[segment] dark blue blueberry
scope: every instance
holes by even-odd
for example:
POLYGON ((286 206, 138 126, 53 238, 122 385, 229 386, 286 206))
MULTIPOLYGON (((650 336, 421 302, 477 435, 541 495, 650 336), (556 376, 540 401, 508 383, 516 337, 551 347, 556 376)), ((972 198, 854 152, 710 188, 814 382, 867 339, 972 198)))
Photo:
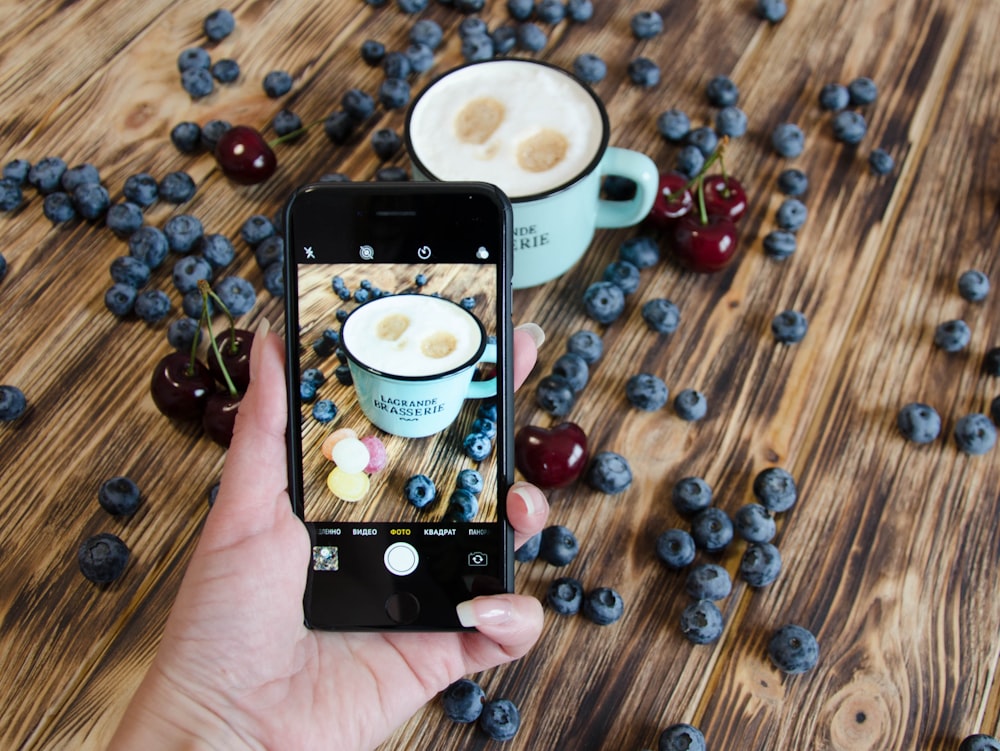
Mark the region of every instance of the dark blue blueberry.
POLYGON ((925 404, 914 402, 904 406, 897 415, 897 426, 901 433, 906 439, 919 444, 928 443, 936 439, 940 433, 941 427, 941 420, 939 415, 933 407, 925 404))
POLYGON ((155 269, 162 265, 169 251, 169 243, 164 232, 157 227, 142 226, 128 238, 128 245, 130 255, 144 262, 151 269, 155 269))
POLYGON ((782 561, 778 548, 769 542, 751 543, 744 552, 739 567, 740 575, 749 586, 756 588, 768 586, 776 580, 782 568, 782 561))
POLYGON ((622 315, 625 305, 625 294, 619 286, 610 282, 603 281, 592 283, 585 291, 583 297, 584 310, 587 316, 601 324, 610 324, 622 315))
POLYGON ((129 201, 125 201, 110 206, 105 217, 106 224, 118 237, 127 238, 143 225, 143 214, 140 206, 129 201))
POLYGON ((23 193, 21 185, 14 180, 8 178, 4 178, 0 180, 0 211, 12 211, 20 206, 23 200, 23 193))
POLYGON ((875 149, 869 154, 868 161, 870 170, 873 174, 882 176, 891 173, 895 166, 893 158, 889 153, 882 149, 875 149))
POLYGON ((411 28, 409 34, 409 39, 411 43, 425 45, 433 50, 439 47, 443 39, 443 31, 441 27, 437 22, 430 19, 422 19, 417 21, 411 28))
POLYGON ((685 587, 687 593, 696 600, 707 600, 718 601, 728 597, 732 589, 732 582, 727 570, 718 564, 710 563, 702 563, 692 568, 687 576, 685 587))
POLYGON ((455 523, 468 523, 473 521, 479 509, 479 503, 475 495, 468 491, 463 489, 456 489, 450 495, 444 516, 444 521, 455 523))
POLYGON ((542 530, 538 557, 549 564, 560 567, 568 565, 575 559, 579 552, 579 544, 577 538, 570 529, 561 525, 551 525, 542 530))
POLYGON ((427 281, 427 277, 424 273, 420 273, 415 276, 414 280, 414 284, 418 287, 422 287, 426 285, 427 281))
POLYGON ((1 252, 0 255, 0 281, 2 281, 6 275, 8 266, 5 258, 1 252))
MULTIPOLYGON (((1000 377, 1000 347, 994 347, 987 351, 984 357, 982 368, 985 374, 995 377, 1000 377)), ((0 261, 0 280, 3 276, 2 267, 2 261, 0 261)))
POLYGON ((493 44, 494 55, 498 56, 506 54, 515 48, 517 44, 517 30, 515 26, 508 24, 504 24, 496 27, 489 35, 493 44))
POLYGON ((163 230, 168 242, 171 251, 180 254, 185 254, 191 252, 204 235, 203 226, 200 220, 190 214, 179 214, 168 219, 163 230))
POLYGON ((788 674, 798 674, 805 673, 816 665, 819 655, 818 643, 814 635, 803 627, 792 624, 780 627, 768 642, 767 651, 772 663, 781 671, 788 674))
POLYGON ((20 158, 16 158, 5 164, 2 171, 2 178, 13 181, 18 185, 23 185, 27 180, 28 174, 31 168, 31 164, 28 160, 20 158))
POLYGON ((723 108, 717 113, 715 121, 715 129, 719 136, 727 136, 731 138, 737 138, 745 135, 748 128, 748 119, 745 113, 739 108, 735 106, 728 106, 723 108))
POLYGON ((428 4, 428 0, 397 0, 397 5, 402 12, 409 14, 415 14, 425 9, 428 4))
POLYGON ((782 157, 791 158, 799 156, 804 149, 805 137, 803 132, 799 126, 793 123, 782 123, 775 127, 772 133, 772 146, 775 152, 782 157))
POLYGON ((530 52, 539 52, 546 46, 548 39, 544 30, 538 25, 531 22, 521 24, 518 30, 518 45, 522 50, 530 52))
POLYGON ((27 401, 25 395, 18 387, 10 385, 0 385, 0 422, 13 422, 23 415, 27 408, 27 401))
POLYGON ((284 240, 282 236, 275 234, 265 239, 254 247, 254 256, 260 268, 263 269, 276 262, 283 262, 284 258, 284 240))
POLYGON ((598 625, 609 625, 617 621, 622 617, 624 610, 624 603, 619 593, 614 589, 607 587, 599 587, 587 593, 583 603, 582 612, 589 620, 598 625))
POLYGON ((54 192, 60 187, 62 175, 68 169, 65 161, 58 157, 45 157, 33 165, 30 169, 27 176, 27 183, 43 194, 54 192))
POLYGON ((204 48, 198 47, 192 47, 182 50, 179 54, 177 60, 177 64, 179 72, 195 69, 202 69, 206 70, 210 67, 211 61, 210 55, 204 48))
POLYGON ((635 38, 642 40, 651 38, 661 33, 663 30, 664 25, 662 16, 657 11, 642 11, 633 15, 630 21, 630 28, 635 38))
POLYGON ((384 166, 377 169, 374 176, 374 180, 380 182, 405 182, 409 180, 409 175, 406 169, 401 166, 384 166))
POLYGON ((626 383, 625 394, 629 402, 638 409, 646 411, 655 411, 661 409, 667 402, 669 395, 669 391, 664 381, 655 375, 648 373, 640 373, 629 378, 626 383))
POLYGON ((699 173, 703 166, 705 161, 705 157, 702 151, 696 146, 689 144, 682 147, 678 152, 675 159, 675 168, 684 175, 690 178, 699 173))
POLYGON ((223 9, 217 9, 206 16, 203 22, 203 29, 205 34, 211 41, 218 42, 230 35, 233 31, 235 27, 235 20, 233 15, 229 10, 223 9))
MULTIPOLYGON (((706 644, 714 642, 721 636, 723 628, 723 619, 720 609, 710 600, 699 600, 687 606, 682 612, 680 618, 680 628, 683 635, 691 642, 697 644, 706 644)), ((661 748, 665 747, 661 743, 661 748)))
POLYGON ((851 105, 862 106, 873 103, 877 97, 877 87, 873 80, 867 77, 858 77, 850 82, 847 87, 851 105))
POLYGON ((713 553, 720 552, 726 548, 733 539, 734 533, 732 522, 726 513, 718 507, 711 506, 695 514, 691 522, 691 533, 697 548, 713 553))
POLYGON ((665 298, 658 298, 648 301, 644 304, 641 311, 642 317, 650 329, 662 334, 671 334, 678 328, 680 315, 679 310, 675 304, 665 298))
POLYGON ((863 139, 867 131, 867 123, 863 115, 853 110, 844 110, 837 113, 832 120, 833 133, 836 140, 851 145, 856 145, 863 139))
POLYGON ((263 89, 266 95, 271 98, 278 98, 285 95, 291 90, 293 81, 291 76, 288 72, 281 70, 275 70, 266 74, 262 83, 263 89))
POLYGON ((497 405, 495 400, 483 400, 480 404, 476 411, 477 417, 481 417, 497 423, 498 417, 497 405))
POLYGON ((363 42, 361 48, 360 53, 363 60, 370 66, 378 66, 383 60, 386 53, 386 49, 384 44, 376 40, 368 39, 363 42))
POLYGON ((463 59, 469 62, 477 62, 491 59, 495 54, 495 45, 492 37, 487 34, 481 34, 479 35, 470 35, 463 38, 461 45, 461 52, 463 59))
POLYGON ((972 413, 961 418, 957 421, 954 432, 956 443, 961 451, 970 455, 983 455, 993 448, 997 439, 997 431, 993 424, 985 414, 977 413, 972 413))
POLYGON ((623 492, 631 485, 633 478, 632 472, 626 459, 618 453, 607 451, 602 451, 594 455, 587 469, 586 476, 587 483, 594 489, 607 494, 617 494, 623 492))
POLYGON ((656 546, 656 552, 661 561, 670 569, 679 570, 684 568, 692 563, 696 554, 696 547, 693 539, 687 531, 676 528, 671 528, 662 533, 657 539, 656 546))
POLYGON ((202 129, 197 123, 189 121, 184 121, 177 124, 171 129, 170 138, 175 147, 180 151, 184 153, 193 153, 199 150, 202 145, 202 129))
POLYGON ((969 344, 971 333, 968 325, 962 319, 956 319, 939 324, 935 329, 934 340, 935 345, 944 351, 952 353, 960 351, 969 344))
POLYGON ((68 193, 72 193, 78 186, 88 183, 99 183, 100 179, 99 172, 93 164, 85 163, 65 170, 60 179, 60 183, 62 190, 68 193))
POLYGON ((137 510, 140 502, 140 490, 137 484, 130 478, 123 476, 117 476, 104 481, 98 489, 98 501, 104 510, 114 515, 131 515, 137 510))
POLYGON ((567 0, 566 5, 566 12, 567 16, 572 22, 583 23, 590 20, 593 16, 594 8, 592 0, 567 0))
POLYGON ((355 291, 353 296, 355 302, 359 304, 363 304, 369 301, 370 293, 367 289, 360 288, 355 291))
POLYGON ((322 424, 328 423, 335 418, 338 410, 334 403, 331 400, 325 399, 316 402, 312 408, 312 415, 315 420, 322 424))
POLYGON ((266 239, 276 234, 275 227, 269 218, 260 214, 249 217, 242 225, 240 231, 240 236, 249 246, 253 248, 266 239))
POLYGON ((175 262, 172 272, 172 280, 175 287, 182 295, 198 288, 198 281, 203 280, 212 280, 212 267, 208 262, 199 256, 188 256, 175 262))
POLYGON ((978 270, 967 270, 960 275, 958 282, 958 289, 961 296, 966 300, 970 302, 980 302, 985 299, 989 292, 990 288, 989 278, 982 272, 978 270))
POLYGON ((214 80, 212 74, 208 69, 200 68, 190 68, 181 72, 181 84, 183 89, 190 95, 192 99, 200 99, 209 96, 214 90, 214 80))
POLYGON ((581 330, 576 332, 569 337, 567 348, 569 352, 575 354, 581 358, 589 365, 593 364, 600 360, 603 353, 603 341, 599 335, 591 331, 585 330, 581 330))
POLYGON ((209 120, 201 129, 200 136, 200 144, 202 149, 209 152, 214 152, 217 142, 222 135, 232 127, 228 121, 217 119, 209 120))
POLYGON ((148 265, 141 260, 132 256, 122 256, 113 260, 110 267, 110 275, 114 282, 128 285, 137 289, 143 287, 149 280, 151 271, 148 265))
POLYGON ((789 510, 797 500, 797 489, 793 476, 786 470, 779 467, 771 467, 763 470, 757 474, 753 482, 753 494, 761 504, 769 511, 779 513, 789 510))
POLYGON ((134 301, 133 310, 137 316, 147 323, 154 324, 162 320, 169 314, 171 305, 168 295, 160 290, 153 289, 143 291, 137 294, 134 301))
POLYGON ((580 611, 583 601, 583 587, 580 581, 571 577, 560 577, 551 582, 546 592, 546 602, 554 612, 560 615, 575 615, 580 611))
POLYGON ((436 488, 434 482, 427 476, 422 474, 418 474, 410 477, 406 482, 403 489, 404 496, 406 500, 418 509, 422 509, 435 500, 437 496, 436 488))
POLYGON ((584 388, 589 380, 589 370, 587 362, 580 356, 568 351, 557 359, 552 368, 552 373, 565 379, 574 394, 579 394, 584 388))
POLYGON ((351 118, 357 122, 361 122, 368 119, 374 113, 375 107, 375 101, 369 94, 358 88, 351 88, 345 92, 341 99, 341 103, 344 110, 351 118))
MULTIPOLYGON (((61 191, 46 194, 43 201, 43 215, 54 224, 58 224, 70 221, 77 217, 77 212, 73 200, 68 194, 61 191)), ((21 189, 17 188, 19 195, 21 189)))
POLYGON ((126 179, 123 188, 123 195, 129 201, 141 207, 147 207, 153 204, 157 199, 159 194, 157 182, 153 176, 148 173, 138 173, 130 176, 126 179))
POLYGON ((210 70, 212 77, 218 82, 226 84, 235 82, 239 77, 241 71, 239 63, 235 60, 230 58, 225 58, 214 62, 210 70))
POLYGON ((214 271, 220 269, 231 263, 235 256, 235 249, 229 238, 221 234, 213 233, 202 236, 198 249, 201 255, 211 266, 214 271))
POLYGON ((707 401, 705 395, 698 391, 693 389, 684 389, 677 394, 674 401, 674 408, 677 415, 682 419, 688 421, 696 421, 704 418, 707 412, 707 401))
POLYGON ((85 539, 79 547, 77 557, 78 565, 83 576, 92 582, 99 584, 106 584, 117 580, 123 573, 127 565, 129 557, 129 549, 121 539, 112 533, 101 533, 85 539))
POLYGON ((661 733, 658 742, 658 751, 706 751, 706 745, 704 737, 700 730, 689 724, 679 723, 670 726, 661 733))
POLYGON ((96 220, 104 216, 110 204, 110 198, 107 190, 102 185, 95 183, 87 183, 77 187, 72 194, 74 205, 79 215, 85 219, 96 220))
POLYGON ((195 339, 201 340, 201 330, 199 322, 193 318, 187 316, 183 316, 173 321, 168 327, 167 336, 168 341, 173 348, 179 352, 188 353, 190 352, 195 339))
POLYGON ((808 190, 808 179, 805 173, 798 169, 792 168, 783 171, 779 176, 777 181, 777 185, 780 192, 786 195, 794 197, 803 195, 808 190))
POLYGON ((563 20, 566 14, 566 9, 563 0, 538 0, 535 5, 535 15, 537 19, 545 23, 556 24, 563 20))
POLYGON ((477 496, 482 492, 484 485, 483 476, 476 470, 468 468, 461 470, 458 474, 455 486, 459 489, 465 490, 477 496))
POLYGON ((690 119, 686 113, 678 109, 671 109, 661 113, 658 117, 656 122, 657 130, 662 137, 673 142, 680 142, 684 140, 691 129, 690 119))
POLYGON ((336 312, 336 318, 338 322, 343 323, 346 319, 349 313, 346 309, 341 309, 336 312))
POLYGON ((463 19, 458 28, 458 34, 461 39, 465 39, 471 37, 488 35, 489 31, 487 23, 483 19, 476 16, 471 16, 463 19))
POLYGON ((757 15, 761 18, 773 24, 780 22, 787 13, 787 6, 785 0, 757 0, 756 9, 757 15))
POLYGON ((531 562, 537 558, 541 540, 541 533, 539 532, 531 537, 519 548, 515 552, 514 557, 516 561, 524 563, 531 562))
POLYGON ((738 509, 733 519, 735 532, 744 540, 753 543, 761 543, 770 542, 776 534, 776 523, 773 515, 762 505, 755 503, 749 503, 738 509))
POLYGON ((474 461, 480 462, 485 460, 489 456, 492 451, 492 440, 486 435, 482 433, 469 433, 463 441, 463 450, 466 455, 474 461))
POLYGON ((324 384, 326 381, 326 377, 320 369, 316 368, 309 368, 301 372, 301 380, 304 382, 311 382, 318 386, 324 384))
POLYGON ((474 296, 467 296, 462 298, 460 302, 460 306, 467 311, 471 311, 475 308, 476 300, 474 296))
POLYGON ((518 21, 525 21, 533 14, 535 4, 533 0, 507 0, 506 7, 511 17, 518 21))
POLYGON ((252 284, 245 279, 235 276, 230 276, 223 279, 215 285, 214 290, 223 304, 233 316, 239 316, 248 312, 256 302, 256 292, 252 284))
POLYGON ((771 324, 772 333, 776 341, 785 344, 792 344, 800 342, 806 334, 808 329, 808 322, 805 316, 801 312, 793 310, 785 310, 775 316, 771 324))
POLYGON ((134 286, 125 284, 119 282, 113 284, 106 292, 104 298, 105 306, 115 315, 121 317, 132 313, 137 294, 137 290, 134 286))
POLYGON ((823 86, 819 95, 819 104, 822 109, 835 112, 845 109, 849 105, 850 97, 847 87, 837 83, 830 83, 823 86))
MULTIPOLYGON (((193 290, 184 294, 182 298, 182 309, 185 315, 200 320, 201 314, 205 303, 199 290, 193 290)), ((210 299, 207 304, 210 315, 214 314, 215 307, 210 299)))
POLYGON ((194 181, 188 173, 181 171, 175 171, 164 176, 159 185, 159 196, 165 201, 176 204, 184 203, 192 198, 197 190, 194 181))
POLYGON ((768 233, 763 240, 763 247, 766 254, 771 258, 778 260, 784 260, 790 256, 795 252, 797 245, 797 239, 795 233, 785 230, 775 230, 768 233))
POLYGON ((453 1, 455 8, 460 12, 466 14, 477 13, 483 10, 485 6, 485 0, 438 0, 444 4, 449 4, 453 1))
POLYGON ((573 62, 572 68, 576 76, 585 81, 591 83, 595 83, 604 79, 607 73, 607 64, 598 55, 591 53, 585 53, 576 57, 573 62))
POLYGON ((338 110, 327 117, 324 121, 323 125, 325 134, 334 143, 340 145, 346 143, 350 138, 353 133, 356 123, 354 119, 344 110, 338 110))
POLYGON ((672 504, 677 512, 683 517, 691 517, 710 507, 713 496, 712 489, 703 478, 694 476, 681 478, 674 486, 671 493, 672 504))
POLYGON ((806 220, 808 212, 806 207, 802 201, 797 198, 787 198, 781 204, 778 209, 776 216, 778 226, 784 230, 794 232, 799 230, 806 220))
POLYGON ((339 332, 333 329, 325 329, 319 339, 313 343, 312 347, 317 356, 324 358, 334 353, 340 342, 339 332))
POLYGON ((1000 740, 993 736, 981 733, 968 736, 964 738, 959 746, 958 751, 1000 751, 1000 740))
POLYGON ((412 72, 412 67, 409 59, 403 52, 393 51, 386 54, 382 62, 383 73, 387 79, 406 79, 412 72))
POLYGON ((723 75, 719 75, 712 78, 706 86, 706 93, 709 103, 713 106, 721 108, 737 105, 739 98, 739 90, 736 84, 729 78, 723 75))
POLYGON ((575 404, 576 396, 568 380, 561 375, 551 374, 539 380, 536 390, 536 402, 538 406, 553 416, 566 416, 575 404))
POLYGON ((656 85, 660 79, 660 67, 652 60, 645 57, 638 57, 629 62, 627 68, 627 72, 630 79, 635 85, 648 88, 656 85))
POLYGON ((441 701, 445 715, 452 721, 460 723, 469 723, 474 722, 479 718, 486 700, 483 689, 476 683, 468 679, 462 678, 449 685, 442 693, 441 701))
MULTIPOLYGON (((276 114, 272 120, 271 125, 275 132, 280 138, 304 129, 300 116, 288 109, 283 109, 276 114)), ((287 140, 296 140, 302 135, 299 134, 287 140)))
POLYGON ((633 294, 638 288, 641 279, 639 269, 633 264, 628 261, 620 260, 611 263, 605 269, 603 276, 603 280, 614 284, 620 288, 625 295, 633 294))
POLYGON ((402 78, 396 77, 389 77, 380 84, 378 92, 378 101, 387 109, 400 109, 406 106, 410 99, 410 94, 411 90, 408 82, 402 78))
POLYGON ((302 402, 306 403, 310 403, 314 401, 316 397, 318 388, 316 383, 304 380, 299 383, 299 397, 302 402))
POLYGON ((393 128, 382 128, 374 131, 370 139, 372 147, 377 157, 382 161, 386 161, 392 158, 401 148, 402 142, 398 133, 393 128))
POLYGON ((498 741, 507 741, 516 736, 520 726, 520 714, 515 704, 507 699, 497 699, 486 704, 479 718, 479 727, 490 739, 498 741))
POLYGON ((482 434, 491 440, 495 439, 497 432, 497 426, 495 421, 482 417, 476 417, 473 421, 470 427, 470 433, 477 434, 482 434))

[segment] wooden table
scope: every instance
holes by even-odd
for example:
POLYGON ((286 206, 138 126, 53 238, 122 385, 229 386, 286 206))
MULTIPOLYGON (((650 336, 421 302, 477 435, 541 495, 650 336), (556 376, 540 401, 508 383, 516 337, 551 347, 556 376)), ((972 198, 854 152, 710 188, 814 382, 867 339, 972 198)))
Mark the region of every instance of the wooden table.
MULTIPOLYGON (((754 17, 751 0, 659 3, 667 29, 649 42, 632 38, 628 19, 654 4, 597 0, 592 22, 553 27, 541 58, 568 68, 579 53, 594 52, 608 61, 608 76, 595 87, 609 107, 615 145, 643 150, 666 169, 677 151, 656 133, 655 116, 672 106, 686 109, 697 126, 711 121, 703 87, 713 75, 728 74, 739 84, 750 133, 732 143, 727 163, 751 194, 739 262, 714 276, 683 272, 666 260, 645 272, 621 319, 601 331, 607 351, 569 418, 587 430, 593 450, 616 450, 630 460, 636 482, 621 496, 603 496, 581 483, 551 494, 552 520, 576 530, 583 553, 565 570, 538 562, 520 566, 518 588, 540 596, 559 573, 618 589, 627 605, 622 620, 608 628, 547 612, 545 633, 534 651, 516 664, 478 676, 488 694, 517 701, 524 724, 511 749, 637 749, 653 747, 662 728, 683 720, 701 727, 712 749, 954 749, 967 733, 999 731, 1000 449, 967 457, 951 437, 960 416, 987 411, 1000 383, 980 370, 984 353, 1000 342, 997 291, 977 305, 963 301, 955 283, 963 270, 978 267, 1000 286, 1000 150, 996 136, 1000 110, 1000 4, 992 0, 888 0, 844 3, 792 0, 786 20, 773 26, 754 17), (684 475, 704 476, 730 514, 750 500, 753 476, 768 466, 786 467, 798 481, 800 501, 778 521, 784 569, 775 584, 756 592, 738 580, 721 607, 727 625, 717 644, 693 646, 679 632, 685 576, 666 570, 653 553, 657 534, 682 523, 669 502, 671 486, 684 475), (824 84, 864 75, 878 82, 879 98, 865 110, 871 129, 856 149, 837 143, 816 97, 824 84), (808 172, 808 216, 793 257, 778 263, 763 254, 761 239, 775 227, 778 173, 792 165, 808 172), (674 393, 689 386, 708 395, 708 418, 685 424, 670 407, 646 414, 628 407, 623 384, 640 370, 659 374, 674 393), (810 628, 820 640, 820 664, 806 676, 783 676, 767 661, 765 646, 773 630, 790 621, 810 628), (910 401, 928 401, 943 417, 942 437, 925 447, 903 441, 895 426, 897 411, 910 401), (681 326, 671 337, 649 333, 638 314, 642 301, 667 296, 681 308, 681 326), (805 312, 811 325, 801 344, 778 345, 770 333, 771 318, 786 307, 805 312), (784 120, 801 125, 807 149, 795 160, 780 159, 769 148, 770 131, 784 120), (961 316, 973 330, 969 348, 949 355, 932 344, 935 325, 961 316), (625 64, 641 54, 659 62, 664 81, 649 90, 629 84, 625 64), (897 165, 887 178, 871 175, 865 159, 876 146, 889 150, 897 165)), ((164 326, 117 320, 103 307, 110 263, 126 246, 105 228, 80 222, 54 228, 42 215, 41 199, 29 189, 23 209, 0 217, 8 273, 0 285, 0 382, 21 386, 32 407, 18 424, 0 426, 0 675, 0 748, 94 748, 106 741, 152 655, 225 455, 196 430, 172 425, 155 410, 147 389, 152 364, 169 350, 164 326), (74 552, 82 539, 101 530, 121 534, 135 553, 123 578, 107 588, 92 586, 78 572, 74 552), (143 488, 142 510, 125 522, 109 517, 95 501, 102 480, 128 473, 143 488)), ((241 80, 196 103, 179 87, 176 53, 204 41, 199 26, 214 2, 91 0, 64 4, 3 0, 0 154, 34 160, 50 155, 96 164, 114 198, 130 173, 187 170, 199 184, 196 198, 179 208, 160 204, 146 212, 151 225, 185 210, 237 242, 236 272, 261 287, 262 275, 237 230, 250 214, 275 212, 293 187, 333 170, 370 180, 378 166, 367 138, 378 127, 402 128, 402 112, 381 113, 345 146, 333 146, 318 128, 301 143, 279 148, 279 172, 262 187, 244 188, 228 183, 208 156, 182 156, 167 140, 173 123, 216 118, 263 127, 286 104, 309 122, 331 113, 349 86, 375 91, 382 74, 360 63, 358 48, 369 37, 401 50, 414 17, 354 0, 235 2, 237 32, 210 50, 241 62, 241 80), (281 102, 266 98, 259 81, 276 67, 294 73, 294 91, 281 102)), ((559 423, 534 406, 533 391, 578 328, 596 328, 583 314, 579 295, 639 230, 600 231, 587 258, 562 279, 515 296, 516 321, 538 321, 549 333, 538 368, 519 398, 518 425, 559 423)), ((470 727, 452 725, 432 703, 384 748, 479 748, 491 745, 470 727)), ((424 13, 449 31, 434 72, 458 63, 457 12, 434 2, 424 13)), ((281 321, 281 302, 263 293, 243 322, 281 321)), ((493 1, 485 14, 492 25, 507 19, 503 3, 493 1)), ((735 573, 742 542, 717 560, 735 573)), ((162 269, 156 283, 178 299, 162 269)))

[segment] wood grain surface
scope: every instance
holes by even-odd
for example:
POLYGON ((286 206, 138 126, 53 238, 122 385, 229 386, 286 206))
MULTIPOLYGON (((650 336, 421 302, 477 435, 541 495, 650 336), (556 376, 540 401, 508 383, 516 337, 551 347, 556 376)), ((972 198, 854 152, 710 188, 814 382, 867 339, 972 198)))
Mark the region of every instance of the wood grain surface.
MULTIPOLYGON (((704 88, 710 77, 725 73, 739 85, 750 132, 730 145, 726 165, 751 195, 737 263, 715 275, 689 274, 666 259, 645 272, 621 319, 603 328, 584 316, 580 294, 642 229, 599 231, 585 259, 557 281, 515 294, 515 323, 536 320, 549 334, 536 369, 517 400, 518 425, 559 423, 535 406, 534 390, 577 329, 601 332, 606 352, 568 418, 586 429, 592 450, 618 451, 630 461, 636 481, 620 496, 604 496, 581 483, 551 493, 551 520, 575 530, 583 551, 567 569, 523 563, 517 571, 519 590, 540 596, 558 574, 621 592, 626 614, 610 627, 547 612, 543 637, 527 658, 476 677, 489 695, 517 702, 524 724, 509 749, 654 749, 661 729, 681 720, 699 725, 712 749, 824 750, 953 749, 971 732, 999 732, 1000 448, 978 457, 960 453, 951 434, 960 416, 987 411, 1000 383, 981 371, 983 355, 1000 342, 997 292, 975 305, 958 296, 956 279, 976 267, 999 285, 1000 4, 992 0, 790 0, 787 18, 774 26, 755 17, 753 0, 681 1, 596 0, 593 20, 552 26, 541 58, 569 69, 579 53, 594 52, 608 63, 608 76, 594 87, 609 108, 613 145, 640 150, 668 169, 678 149, 657 135, 655 117, 672 106, 686 110, 696 125, 712 123, 704 88), (658 533, 684 523, 670 505, 670 489, 681 476, 702 475, 729 514, 751 500, 753 477, 771 465, 787 468, 798 482, 800 501, 778 521, 783 570, 775 584, 755 591, 738 579, 724 602, 725 632, 714 645, 693 646, 679 632, 678 617, 689 600, 683 575, 665 570, 653 552, 658 533), (879 99, 865 109, 869 132, 856 148, 837 143, 817 97, 822 85, 865 75, 878 83, 879 99), (764 256, 760 240, 776 226, 778 173, 793 165, 809 174, 808 215, 794 255, 781 263, 764 256), (694 387, 707 395, 709 415, 697 423, 682 422, 670 406, 650 414, 632 409, 623 395, 626 379, 643 370, 663 377, 672 393, 694 387), (787 622, 807 626, 820 640, 820 664, 804 676, 783 676, 767 660, 766 643, 787 622), (894 426, 899 408, 911 401, 927 401, 942 415, 942 437, 928 445, 907 444, 894 426), (682 324, 672 336, 654 334, 641 322, 641 304, 661 296, 679 305, 682 324), (803 127, 807 148, 796 160, 779 159, 769 146, 772 128, 787 120, 803 127), (810 322, 805 340, 790 346, 775 343, 769 323, 784 308, 802 311, 810 322), (935 325, 955 317, 967 320, 973 335, 966 350, 950 355, 932 344, 935 325), (640 55, 659 63, 663 80, 647 90, 629 83, 626 63, 640 55), (665 17, 664 33, 641 42, 628 29, 634 13, 655 8, 665 17), (871 175, 866 156, 880 146, 896 159, 891 176, 871 175)), ((78 221, 54 228, 42 215, 41 198, 29 189, 22 209, 0 216, 7 275, 0 283, 0 382, 22 387, 31 408, 17 423, 0 427, 0 749, 102 748, 153 655, 225 456, 197 427, 175 424, 157 413, 147 390, 152 364, 170 350, 163 326, 116 319, 104 308, 109 263, 127 247, 105 228, 78 221), (99 531, 116 532, 134 555, 121 580, 99 588, 82 579, 74 560, 80 540, 99 531), (100 482, 123 473, 142 487, 143 505, 129 520, 111 518, 95 501, 100 482)), ((145 213, 149 225, 186 211, 235 241, 238 256, 229 272, 247 277, 262 291, 243 325, 282 324, 281 302, 262 290, 262 274, 238 230, 253 213, 273 214, 295 187, 334 170, 367 181, 379 167, 368 138, 380 126, 402 130, 403 112, 381 110, 343 146, 332 145, 317 127, 299 143, 279 146, 279 170, 264 186, 240 188, 224 178, 210 157, 181 155, 168 141, 175 122, 218 118, 263 127, 284 106, 311 123, 333 112, 350 86, 375 93, 382 73, 361 63, 358 48, 369 37, 404 50, 413 21, 392 2, 376 9, 359 0, 240 0, 231 4, 238 30, 209 52, 240 61, 241 80, 195 102, 180 88, 175 59, 181 49, 204 42, 200 24, 215 2, 88 0, 66 3, 2 0, 0 154, 35 161, 50 155, 97 165, 114 201, 131 173, 186 170, 199 185, 195 198, 178 208, 160 202, 145 213), (259 85, 266 71, 292 72, 294 90, 280 101, 267 98, 259 85)), ((476 749, 496 746, 473 728, 450 723, 433 702, 383 744, 384 749, 476 749)), ((418 16, 436 19, 448 32, 433 69, 413 79, 414 90, 461 60, 457 11, 434 1, 418 16)), ((509 19, 503 3, 491 0, 482 14, 492 27, 509 19)), ((735 575, 744 544, 714 558, 735 575)), ((180 303, 164 267, 154 281, 180 303)))

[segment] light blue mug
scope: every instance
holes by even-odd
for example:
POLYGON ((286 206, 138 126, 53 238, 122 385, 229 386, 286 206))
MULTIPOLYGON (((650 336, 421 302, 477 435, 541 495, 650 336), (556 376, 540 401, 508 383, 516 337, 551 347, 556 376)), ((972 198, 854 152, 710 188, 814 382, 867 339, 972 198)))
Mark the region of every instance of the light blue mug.
POLYGON ((378 298, 359 306, 345 319, 341 332, 341 344, 346 355, 359 405, 366 417, 378 428, 393 435, 412 438, 430 436, 448 428, 458 416, 466 400, 494 397, 497 392, 496 378, 480 381, 472 381, 478 363, 497 363, 496 343, 489 342, 482 324, 475 315, 450 300, 423 294, 402 294, 378 298))
POLYGON ((583 256, 598 228, 618 228, 636 225, 647 215, 655 199, 659 179, 657 165, 643 153, 609 146, 609 119, 602 101, 587 85, 563 69, 536 60, 496 59, 463 65, 433 80, 413 101, 406 116, 405 137, 416 180, 475 180, 496 184, 509 198, 513 207, 514 289, 538 285, 564 274, 583 256), (628 178, 637 184, 633 199, 611 202, 600 197, 602 179, 609 175, 628 178))

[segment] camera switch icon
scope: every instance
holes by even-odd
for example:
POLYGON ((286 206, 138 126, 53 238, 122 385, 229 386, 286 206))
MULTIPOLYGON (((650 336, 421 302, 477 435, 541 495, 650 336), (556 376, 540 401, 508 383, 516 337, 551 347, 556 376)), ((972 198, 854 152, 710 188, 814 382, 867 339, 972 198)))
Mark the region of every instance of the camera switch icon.
POLYGON ((484 567, 488 565, 488 554, 481 552, 470 552, 468 555, 468 565, 471 567, 484 567))

